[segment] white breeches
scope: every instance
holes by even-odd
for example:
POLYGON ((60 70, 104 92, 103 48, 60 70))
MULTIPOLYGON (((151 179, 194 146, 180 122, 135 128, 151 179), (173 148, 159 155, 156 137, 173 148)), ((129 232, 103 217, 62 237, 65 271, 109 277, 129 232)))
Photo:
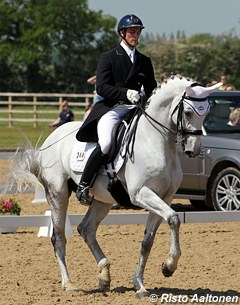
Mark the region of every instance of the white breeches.
POLYGON ((107 154, 110 150, 111 146, 111 141, 112 131, 115 125, 121 120, 124 115, 132 109, 136 107, 135 105, 131 105, 121 104, 123 105, 118 105, 116 106, 101 117, 98 123, 97 128, 98 138, 100 147, 103 154, 107 154))

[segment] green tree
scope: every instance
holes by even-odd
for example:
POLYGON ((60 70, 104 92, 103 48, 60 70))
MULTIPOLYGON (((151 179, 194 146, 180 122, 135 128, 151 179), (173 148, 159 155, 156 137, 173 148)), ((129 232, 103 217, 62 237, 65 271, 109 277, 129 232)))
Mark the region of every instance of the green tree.
POLYGON ((5 91, 54 92, 83 92, 87 91, 88 87, 86 80, 96 69, 99 53, 113 45, 116 40, 116 32, 113 30, 116 24, 116 19, 110 16, 104 17, 101 11, 95 12, 89 10, 86 0, 0 0, 0 77, 1 75, 0 85, 1 91, 5 91))
POLYGON ((145 53, 149 55, 152 59, 156 75, 159 80, 161 79, 161 75, 165 74, 178 73, 192 78, 200 82, 205 85, 213 80, 218 80, 221 74, 226 74, 230 83, 232 83, 236 88, 240 88, 240 81, 239 77, 240 71, 240 59, 238 55, 240 46, 240 39, 233 31, 226 35, 219 36, 215 36, 208 34, 197 34, 187 38, 183 33, 178 32, 176 40, 172 34, 168 39, 165 35, 161 37, 155 35, 143 37, 143 42, 147 41, 147 43, 143 43, 145 53))

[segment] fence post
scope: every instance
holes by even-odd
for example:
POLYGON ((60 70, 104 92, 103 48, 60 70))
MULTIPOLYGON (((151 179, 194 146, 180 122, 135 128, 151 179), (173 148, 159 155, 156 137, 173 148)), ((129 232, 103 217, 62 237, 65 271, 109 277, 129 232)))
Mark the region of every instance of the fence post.
POLYGON ((38 184, 35 188, 35 197, 33 201, 32 199, 32 203, 35 204, 47 203, 46 195, 45 191, 43 187, 39 185, 38 184))
MULTIPOLYGON (((53 223, 51 217, 48 226, 44 226, 40 227, 39 231, 37 236, 40 237, 52 237, 53 231, 53 223)), ((70 222, 69 216, 67 215, 66 214, 65 229, 65 235, 68 236, 74 236, 73 229, 72 231, 72 226, 70 222)), ((45 212, 45 216, 51 216, 51 212, 52 211, 48 210, 45 212)))
POLYGON ((33 96, 33 120, 34 118, 33 126, 35 129, 38 125, 37 120, 38 117, 37 112, 37 97, 35 96, 33 96))
POLYGON ((13 126, 13 122, 12 120, 13 116, 12 107, 12 96, 9 96, 8 99, 8 117, 9 119, 8 126, 11 127, 13 126))

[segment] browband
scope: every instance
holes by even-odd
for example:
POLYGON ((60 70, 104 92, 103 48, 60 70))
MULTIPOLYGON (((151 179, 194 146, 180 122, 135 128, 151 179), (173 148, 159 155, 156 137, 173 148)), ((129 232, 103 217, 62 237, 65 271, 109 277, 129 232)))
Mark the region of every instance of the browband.
POLYGON ((184 98, 192 101, 205 101, 209 98, 204 97, 206 98, 197 98, 186 96, 184 96, 184 98))

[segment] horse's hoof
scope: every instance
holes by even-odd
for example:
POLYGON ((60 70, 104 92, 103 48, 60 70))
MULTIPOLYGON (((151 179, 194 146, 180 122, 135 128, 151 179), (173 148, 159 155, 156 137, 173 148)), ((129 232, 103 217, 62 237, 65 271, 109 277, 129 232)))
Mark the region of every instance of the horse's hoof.
POLYGON ((102 292, 106 292, 110 291, 110 282, 107 282, 98 277, 97 279, 97 283, 98 289, 102 292))
POLYGON ((140 299, 142 299, 149 296, 149 292, 144 288, 139 289, 141 290, 136 291, 136 297, 140 299))
POLYGON ((175 272, 173 271, 172 271, 167 267, 166 263, 163 263, 162 266, 162 273, 165 277, 169 277, 173 275, 172 274, 175 272))
POLYGON ((103 258, 98 264, 99 269, 100 267, 100 273, 97 277, 97 283, 98 287, 101 292, 106 292, 110 290, 110 284, 111 280, 110 273, 110 265, 109 261, 105 258, 103 258))
POLYGON ((81 292, 84 293, 84 292, 75 286, 71 283, 70 282, 66 284, 64 288, 64 290, 68 293, 77 293, 81 292))

